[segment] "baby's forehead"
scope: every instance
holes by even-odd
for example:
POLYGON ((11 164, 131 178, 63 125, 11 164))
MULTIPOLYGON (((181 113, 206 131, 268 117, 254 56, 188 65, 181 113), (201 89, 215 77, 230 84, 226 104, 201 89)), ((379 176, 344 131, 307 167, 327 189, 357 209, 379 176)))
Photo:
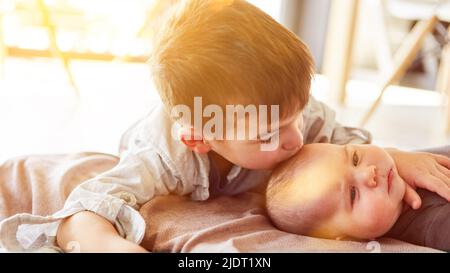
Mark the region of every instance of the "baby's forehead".
POLYGON ((296 156, 296 160, 289 166, 286 166, 285 169, 290 168, 295 169, 294 173, 300 176, 303 174, 330 178, 343 176, 345 174, 348 164, 348 156, 347 151, 344 146, 321 144, 315 144, 313 145, 305 145, 304 150, 296 156))
POLYGON ((290 167, 296 169, 289 171, 291 175, 285 178, 290 180, 291 190, 301 198, 309 199, 326 198, 337 196, 342 192, 347 173, 346 170, 346 164, 343 164, 343 159, 342 152, 338 150, 334 150, 322 156, 322 154, 313 154, 310 159, 306 158, 305 161, 297 161, 290 167))
MULTIPOLYGON (((320 215, 322 219, 334 216, 336 212, 340 210, 343 204, 342 202, 341 188, 340 183, 322 183, 323 179, 330 179, 330 178, 322 176, 316 176, 308 181, 304 180, 310 177, 303 177, 303 179, 296 179, 291 182, 292 188, 288 189, 288 193, 291 198, 286 198, 283 202, 288 206, 292 206, 307 212, 301 215, 313 214, 320 215)), ((326 180, 331 181, 333 180, 326 180)))
POLYGON ((344 176, 336 172, 324 171, 325 170, 316 169, 316 171, 310 171, 303 173, 299 173, 295 176, 291 178, 291 188, 292 192, 296 194, 299 198, 310 199, 317 199, 328 198, 336 196, 341 193, 344 182, 344 176))
POLYGON ((296 188, 304 192, 336 192, 339 188, 346 176, 347 168, 345 149, 343 146, 324 144, 308 144, 296 155, 278 167, 273 174, 274 181, 281 180, 285 181, 287 185, 295 190, 296 188))

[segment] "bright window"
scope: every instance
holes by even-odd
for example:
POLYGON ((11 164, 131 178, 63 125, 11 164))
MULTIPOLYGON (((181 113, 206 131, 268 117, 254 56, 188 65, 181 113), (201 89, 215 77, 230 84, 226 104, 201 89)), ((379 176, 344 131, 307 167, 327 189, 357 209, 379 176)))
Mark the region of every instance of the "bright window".
POLYGON ((282 1, 278 0, 279 1, 269 0, 249 0, 247 1, 258 7, 265 12, 275 19, 275 20, 280 21, 281 15, 281 5, 282 1))

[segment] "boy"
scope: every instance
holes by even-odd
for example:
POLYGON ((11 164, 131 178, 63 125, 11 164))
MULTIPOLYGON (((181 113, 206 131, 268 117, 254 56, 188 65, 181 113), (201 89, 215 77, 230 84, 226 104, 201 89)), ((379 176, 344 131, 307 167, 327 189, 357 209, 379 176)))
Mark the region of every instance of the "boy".
MULTIPOLYGON (((271 167, 295 154, 305 142, 366 143, 370 141, 370 135, 363 130, 343 127, 334 121, 334 113, 322 104, 308 97, 313 68, 311 57, 306 47, 297 37, 254 6, 240 0, 188 0, 175 7, 171 18, 157 37, 151 62, 152 76, 163 103, 155 107, 124 136, 119 165, 111 170, 82 184, 72 192, 61 211, 46 217, 23 214, 4 220, 0 225, 0 240, 4 248, 18 251, 49 245, 67 250, 75 241, 83 252, 141 252, 146 251, 138 245, 144 234, 146 223, 135 209, 155 196, 169 193, 188 194, 195 200, 203 200, 218 194, 235 194, 246 190, 268 179, 271 167), (263 133, 256 137, 248 133, 255 122, 246 123, 244 137, 238 139, 234 131, 239 121, 232 121, 225 132, 231 132, 228 138, 216 137, 209 122, 204 127, 196 126, 209 116, 223 123, 219 110, 226 111, 228 105, 259 106, 257 112, 259 118, 258 131, 263 133), (195 115, 198 98, 210 111, 205 108, 200 119, 195 115), (261 112, 277 110, 268 119, 261 119, 261 112), (276 143, 268 150, 262 149, 269 143, 276 143), (194 111, 194 119, 188 114, 186 110, 194 111), (205 127, 212 129, 205 134, 205 127)), ((431 159, 412 165, 409 154, 393 151, 404 169, 412 168, 424 173, 435 163, 431 159)), ((236 113, 244 121, 251 121, 254 116, 243 110, 236 113)))
MULTIPOLYGON (((268 213, 274 224, 279 228, 286 231, 299 234, 332 239, 352 238, 357 239, 374 239, 383 235, 416 244, 448 251, 450 250, 450 203, 432 192, 423 190, 418 191, 423 201, 421 208, 416 211, 403 204, 406 188, 406 184, 399 174, 395 163, 391 156, 382 149, 371 145, 347 145, 341 146, 330 144, 306 144, 299 153, 274 171, 269 183, 266 194, 266 204, 268 213)), ((449 162, 447 157, 434 155, 438 161, 449 162)), ((449 172, 445 166, 441 166, 443 170, 449 172)))

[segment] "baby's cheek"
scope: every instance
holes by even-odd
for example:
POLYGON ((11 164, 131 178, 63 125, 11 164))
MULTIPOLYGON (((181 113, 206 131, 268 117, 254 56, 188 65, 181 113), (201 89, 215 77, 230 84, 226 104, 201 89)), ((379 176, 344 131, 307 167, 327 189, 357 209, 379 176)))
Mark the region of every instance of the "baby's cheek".
POLYGON ((384 202, 375 203, 367 213, 367 217, 365 223, 366 227, 372 232, 379 236, 387 232, 394 223, 397 216, 397 209, 389 205, 384 202))

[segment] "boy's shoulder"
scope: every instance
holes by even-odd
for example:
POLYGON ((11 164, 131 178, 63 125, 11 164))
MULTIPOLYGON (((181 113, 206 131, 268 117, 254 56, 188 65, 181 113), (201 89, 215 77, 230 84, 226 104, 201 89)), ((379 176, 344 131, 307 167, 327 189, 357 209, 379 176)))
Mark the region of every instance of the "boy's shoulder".
POLYGON ((182 186, 181 193, 185 193, 192 192, 192 198, 198 200, 204 200, 208 198, 209 181, 208 180, 210 167, 208 155, 194 153, 190 150, 180 141, 175 137, 172 136, 172 130, 176 132, 180 125, 172 120, 166 111, 163 104, 161 102, 152 104, 147 114, 132 125, 121 137, 119 152, 120 156, 127 153, 138 154, 142 157, 150 169, 159 175, 162 180, 166 179, 168 184, 179 181, 182 186))
POLYGON ((176 129, 178 125, 172 121, 170 117, 165 110, 163 104, 159 101, 155 101, 150 105, 148 113, 137 121, 125 131, 121 138, 119 152, 126 150, 151 146, 159 147, 168 145, 174 145, 182 147, 184 145, 172 138, 172 129, 176 129))

